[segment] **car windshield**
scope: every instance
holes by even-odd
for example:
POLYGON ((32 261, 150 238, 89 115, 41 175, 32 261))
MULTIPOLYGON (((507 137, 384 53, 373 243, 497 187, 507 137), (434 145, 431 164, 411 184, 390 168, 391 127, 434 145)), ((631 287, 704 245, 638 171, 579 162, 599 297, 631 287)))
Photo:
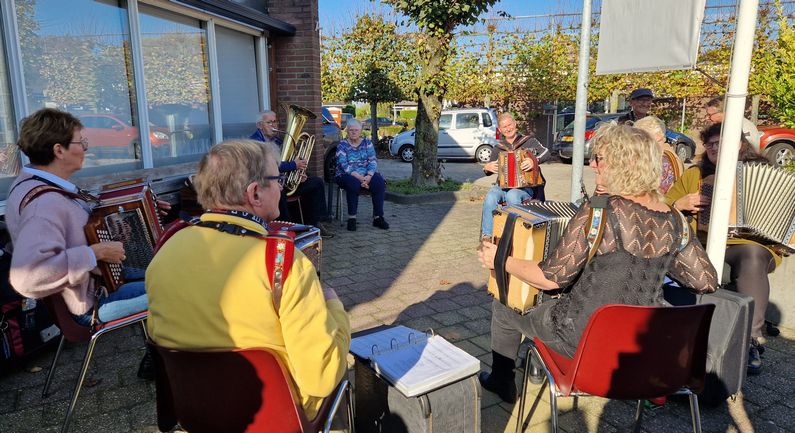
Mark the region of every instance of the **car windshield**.
MULTIPOLYGON (((584 129, 588 130, 592 129, 603 119, 596 117, 592 117, 588 116, 586 120, 586 128, 584 129)), ((569 130, 573 131, 574 127, 574 121, 572 121, 563 129, 565 130, 569 130)))

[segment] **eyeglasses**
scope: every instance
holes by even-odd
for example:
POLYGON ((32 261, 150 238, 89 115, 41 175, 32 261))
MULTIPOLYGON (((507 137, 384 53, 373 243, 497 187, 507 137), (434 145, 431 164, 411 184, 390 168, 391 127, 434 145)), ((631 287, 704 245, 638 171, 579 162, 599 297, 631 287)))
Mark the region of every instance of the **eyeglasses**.
POLYGON ((261 121, 262 124, 266 124, 270 125, 277 124, 276 120, 271 120, 269 121, 261 121))
POLYGON ((80 141, 72 141, 68 143, 71 144, 81 144, 82 147, 84 151, 88 149, 89 143, 87 138, 83 137, 80 141))
POLYGON ((264 178, 263 179, 271 180, 275 180, 277 181, 279 185, 283 186, 285 182, 286 178, 286 175, 282 174, 279 175, 267 176, 262 177, 264 178))
POLYGON ((706 142, 703 144, 705 149, 716 149, 719 147, 720 141, 721 140, 712 140, 708 142, 706 142))

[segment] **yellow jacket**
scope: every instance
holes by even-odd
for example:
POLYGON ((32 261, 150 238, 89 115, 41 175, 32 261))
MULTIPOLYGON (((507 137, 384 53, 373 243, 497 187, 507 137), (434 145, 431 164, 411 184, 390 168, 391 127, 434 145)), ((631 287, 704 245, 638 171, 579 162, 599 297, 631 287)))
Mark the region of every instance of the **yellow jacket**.
MULTIPOLYGON (((232 235, 209 228, 189 227, 176 233, 156 255, 146 271, 146 286, 149 302, 148 332, 154 341, 164 347, 197 350, 267 348, 277 353, 291 374, 307 417, 313 420, 323 398, 333 391, 347 369, 346 359, 350 343, 350 327, 348 317, 340 300, 325 301, 317 275, 311 263, 301 252, 296 250, 292 268, 284 282, 279 311, 275 311, 265 265, 265 242, 256 238, 232 235)), ((266 232, 260 225, 247 219, 222 214, 203 214, 202 221, 226 221, 260 233, 266 232)))
MULTIPOLYGON (((665 195, 666 202, 672 206, 676 200, 689 194, 699 192, 701 177, 701 172, 699 166, 692 166, 684 171, 683 175, 677 179, 665 195)), ((727 245, 746 244, 755 244, 763 247, 770 251, 773 256, 777 266, 780 265, 782 259, 781 255, 766 246, 750 240, 739 238, 727 238, 727 245)), ((697 227, 695 217, 691 221, 691 225, 693 232, 697 232, 697 227)), ((705 242, 704 232, 698 232, 700 239, 705 242)))

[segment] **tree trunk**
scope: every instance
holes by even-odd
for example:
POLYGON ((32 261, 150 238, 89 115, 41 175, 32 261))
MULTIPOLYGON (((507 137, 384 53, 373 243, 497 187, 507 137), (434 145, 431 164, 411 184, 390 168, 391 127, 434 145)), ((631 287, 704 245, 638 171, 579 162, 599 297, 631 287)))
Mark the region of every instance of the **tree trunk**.
POLYGON ((378 143, 378 138, 377 105, 377 101, 370 101, 371 121, 371 140, 375 149, 379 149, 377 145, 378 143))
POLYGON ((412 184, 419 186, 435 186, 439 184, 441 174, 437 154, 439 126, 439 122, 445 90, 443 74, 449 52, 450 36, 433 36, 429 35, 422 47, 422 61, 418 87, 419 92, 415 134, 415 152, 412 167, 412 184))

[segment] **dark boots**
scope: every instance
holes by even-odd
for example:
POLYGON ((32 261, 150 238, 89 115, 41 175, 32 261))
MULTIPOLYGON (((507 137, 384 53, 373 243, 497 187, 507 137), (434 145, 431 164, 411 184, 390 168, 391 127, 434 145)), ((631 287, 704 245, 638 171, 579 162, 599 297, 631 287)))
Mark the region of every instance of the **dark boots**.
POLYGON ((515 375, 514 369, 515 365, 514 360, 492 351, 492 369, 491 373, 481 372, 478 378, 480 383, 483 388, 491 392, 495 393, 504 401, 511 404, 515 403, 517 398, 517 390, 514 379, 515 375))

